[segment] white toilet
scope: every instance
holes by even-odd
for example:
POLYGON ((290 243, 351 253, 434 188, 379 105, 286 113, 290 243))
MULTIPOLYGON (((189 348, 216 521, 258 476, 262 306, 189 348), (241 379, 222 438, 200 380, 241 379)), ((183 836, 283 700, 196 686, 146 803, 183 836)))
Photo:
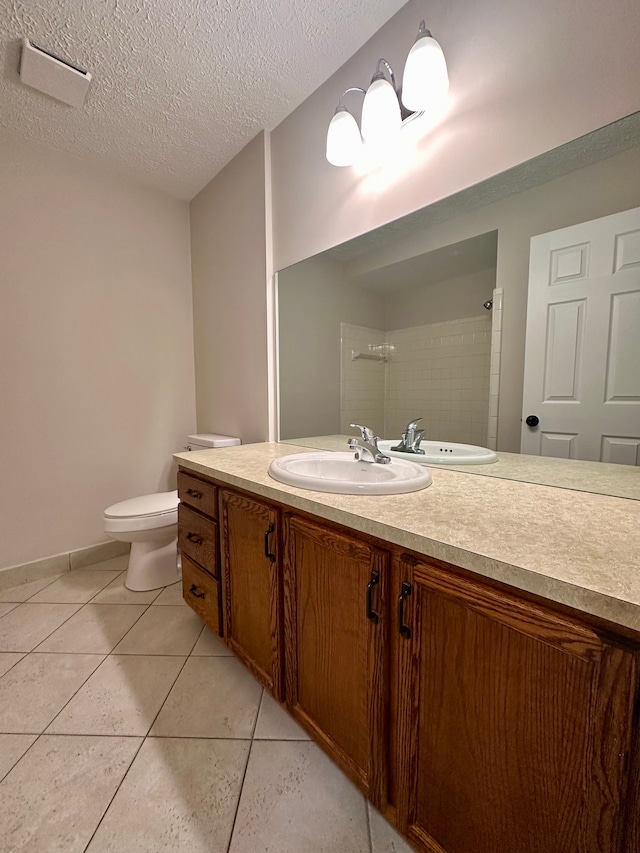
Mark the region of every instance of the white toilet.
MULTIPOLYGON (((117 503, 107 508, 104 513, 104 529, 113 539, 132 543, 125 585, 129 590, 142 591, 156 589, 179 581, 181 575, 177 547, 178 492, 172 491, 138 497, 117 503)), ((237 445, 241 443, 239 438, 210 434, 197 434, 188 436, 188 443, 184 450, 200 450, 237 445)))

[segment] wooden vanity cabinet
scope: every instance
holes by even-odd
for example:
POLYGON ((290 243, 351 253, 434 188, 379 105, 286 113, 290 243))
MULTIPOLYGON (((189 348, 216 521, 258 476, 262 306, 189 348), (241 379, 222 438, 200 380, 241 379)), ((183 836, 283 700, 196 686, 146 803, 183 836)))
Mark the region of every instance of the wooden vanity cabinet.
POLYGON ((286 701, 291 712, 314 736, 376 806, 382 807, 386 801, 386 751, 387 663, 389 556, 387 552, 322 524, 287 515, 284 520, 285 542, 285 607, 286 701))
POLYGON ((219 489, 220 542, 223 588, 224 637, 229 647, 245 664, 262 684, 279 700, 284 699, 283 658, 282 578, 280 560, 280 512, 272 505, 226 489, 219 489))
POLYGON ((638 842, 624 838, 634 706, 638 685, 638 654, 605 640, 589 627, 513 595, 464 579, 431 562, 405 557, 398 563, 403 585, 398 617, 400 665, 397 689, 399 776, 397 824, 417 849, 433 853, 616 853, 630 853, 638 842))
MULTIPOLYGON (((640 853, 640 654, 638 641, 592 619, 373 538, 218 485, 219 555, 191 542, 185 565, 185 599, 206 619, 214 593, 201 585, 207 581, 222 585, 224 641, 365 793, 421 853, 640 853), (188 598, 192 587, 205 598, 188 598)), ((182 514, 191 524, 180 528, 180 542, 203 515, 190 504, 182 514)))

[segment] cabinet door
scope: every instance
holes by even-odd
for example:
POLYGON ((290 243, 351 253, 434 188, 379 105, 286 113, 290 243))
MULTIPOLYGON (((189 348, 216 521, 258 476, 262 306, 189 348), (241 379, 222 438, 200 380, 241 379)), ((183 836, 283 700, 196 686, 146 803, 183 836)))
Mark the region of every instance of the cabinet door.
POLYGON ((269 505, 233 492, 220 490, 221 556, 222 560, 224 627, 227 644, 265 686, 279 699, 283 699, 282 658, 282 588, 279 555, 278 512, 269 505))
POLYGON ((401 632, 400 717, 399 750, 400 758, 399 826, 418 849, 434 853, 619 853, 623 849, 624 807, 627 790, 626 765, 631 747, 634 698, 638 683, 637 661, 633 653, 606 643, 588 627, 515 597, 461 578, 430 564, 409 560, 400 563, 404 612, 398 612, 398 628, 401 632))
POLYGON ((388 556, 385 552, 320 525, 289 516, 286 520, 285 599, 286 693, 288 705, 294 715, 313 732, 319 743, 354 780, 376 805, 383 806, 386 796, 386 758, 385 737, 387 649, 385 638, 387 631, 386 594, 388 583, 388 556))

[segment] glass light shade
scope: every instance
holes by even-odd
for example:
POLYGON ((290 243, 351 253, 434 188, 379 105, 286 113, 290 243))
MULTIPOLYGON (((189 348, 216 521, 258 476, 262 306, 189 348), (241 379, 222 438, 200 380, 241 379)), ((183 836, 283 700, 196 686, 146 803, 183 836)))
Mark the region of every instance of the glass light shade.
POLYGON ((445 57, 439 43, 429 35, 424 35, 415 42, 410 51, 405 64, 402 86, 402 101, 405 107, 412 111, 423 111, 440 104, 448 92, 449 88, 449 81, 445 57))
POLYGON ((400 106, 397 95, 391 83, 382 77, 373 80, 366 93, 363 104, 362 113, 362 137, 369 142, 377 142, 389 139, 401 129, 401 117, 400 106))
POLYGON ((330 122, 327 134, 326 153, 326 158, 332 165, 342 167, 352 165, 357 160, 362 148, 362 140, 356 120, 345 107, 340 107, 330 122))

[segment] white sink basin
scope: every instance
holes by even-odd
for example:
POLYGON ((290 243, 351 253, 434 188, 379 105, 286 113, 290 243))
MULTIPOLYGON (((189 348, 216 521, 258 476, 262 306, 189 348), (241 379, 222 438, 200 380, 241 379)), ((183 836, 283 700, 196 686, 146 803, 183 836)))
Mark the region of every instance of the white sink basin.
POLYGON ((398 445, 399 440, 379 440, 378 445, 381 452, 395 459, 409 460, 422 465, 433 464, 451 464, 464 465, 487 464, 497 461, 497 456, 495 452, 487 448, 476 446, 451 442, 422 441, 420 448, 426 452, 422 454, 410 454, 391 450, 391 447, 398 445))
POLYGON ((432 481, 430 471, 409 461, 395 459, 387 464, 357 461, 353 452, 333 452, 326 451, 288 455, 274 460, 269 467, 269 475, 280 482, 297 487, 311 490, 341 494, 386 495, 407 493, 420 490, 430 485, 432 481))

